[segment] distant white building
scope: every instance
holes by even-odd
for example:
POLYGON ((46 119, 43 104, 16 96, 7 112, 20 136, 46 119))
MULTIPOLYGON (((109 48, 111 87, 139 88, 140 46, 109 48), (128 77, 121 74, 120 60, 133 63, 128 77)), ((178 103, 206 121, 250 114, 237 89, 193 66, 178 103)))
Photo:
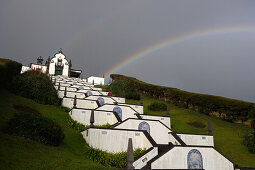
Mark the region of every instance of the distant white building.
POLYGON ((87 78, 87 82, 92 84, 99 85, 104 85, 104 78, 102 77, 98 77, 92 76, 87 78))
POLYGON ((43 59, 41 56, 38 58, 37 59, 37 63, 31 63, 29 67, 27 66, 22 66, 21 74, 29 70, 39 70, 44 73, 52 75, 61 75, 71 77, 80 77, 80 76, 82 72, 81 70, 76 70, 72 69, 72 65, 71 60, 68 61, 63 53, 61 49, 60 50, 60 51, 54 55, 55 56, 51 58, 49 55, 49 57, 45 63, 44 65, 43 63, 43 59))

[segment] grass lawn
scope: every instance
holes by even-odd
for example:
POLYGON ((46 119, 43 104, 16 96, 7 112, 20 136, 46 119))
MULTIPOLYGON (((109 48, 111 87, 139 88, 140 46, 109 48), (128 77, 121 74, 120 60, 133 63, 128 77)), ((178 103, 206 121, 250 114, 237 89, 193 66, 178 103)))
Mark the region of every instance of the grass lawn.
POLYGON ((48 105, 42 105, 35 102, 29 99, 17 96, 3 90, 0 94, 0 109, 1 107, 0 115, 0 169, 89 169, 115 169, 105 167, 98 163, 94 162, 88 158, 87 154, 88 148, 81 134, 69 127, 67 123, 70 118, 68 114, 62 111, 60 107, 48 105), (19 105, 28 106, 39 111, 43 116, 56 120, 60 124, 62 124, 65 136, 64 142, 58 147, 48 146, 42 144, 31 140, 16 136, 9 135, 2 132, 2 130, 6 124, 6 123, 13 115, 16 110, 13 107, 13 105, 19 105))
MULTIPOLYGON (((255 154, 250 153, 247 148, 247 147, 242 144, 243 136, 249 128, 241 124, 232 123, 218 119, 219 118, 212 117, 199 113, 195 111, 178 107, 171 104, 167 102, 165 102, 169 107, 170 111, 171 123, 171 128, 174 132, 185 133, 189 133, 206 134, 209 132, 207 131, 208 127, 207 124, 208 120, 211 120, 214 138, 215 148, 219 151, 229 159, 240 166, 245 167, 255 167, 255 154), (202 123, 207 126, 203 128, 197 128, 192 126, 186 123, 194 122, 194 121, 202 123)), ((155 112, 148 110, 148 106, 152 103, 159 100, 144 95, 143 97, 144 113, 150 115, 166 115, 166 112, 155 112)), ((126 100, 126 103, 133 104, 140 104, 140 101, 130 100, 126 100)))

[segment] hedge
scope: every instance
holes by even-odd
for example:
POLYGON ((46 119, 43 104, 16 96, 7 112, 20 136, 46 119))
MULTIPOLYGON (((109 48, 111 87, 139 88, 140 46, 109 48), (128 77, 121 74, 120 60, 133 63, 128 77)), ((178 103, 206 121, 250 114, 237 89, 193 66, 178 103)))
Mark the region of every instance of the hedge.
MULTIPOLYGON (((90 159, 94 161, 98 162, 105 166, 110 167, 112 167, 123 168, 127 166, 127 159, 126 161, 127 156, 127 152, 111 153, 90 147, 89 148, 89 152, 88 154, 90 159)), ((138 148, 134 150, 134 157, 136 157, 140 155, 141 154, 146 151, 146 149, 142 149, 138 148)))
POLYGON ((30 70, 13 78, 9 88, 12 92, 23 97, 29 98, 39 103, 43 104, 60 105, 62 100, 58 98, 58 96, 57 91, 49 78, 46 74, 42 73, 39 71, 30 70))
POLYGON ((165 103, 159 102, 155 102, 151 103, 148 107, 149 110, 156 111, 166 111, 167 109, 167 105, 165 103))
POLYGON ((22 66, 22 64, 15 61, 13 61, 8 59, 4 59, 0 58, 0 77, 1 75, 0 80, 0 90, 8 86, 9 84, 16 75, 20 74, 22 66))
POLYGON ((178 106, 184 107, 186 108, 195 110, 208 115, 215 115, 225 120, 233 122, 238 120, 245 121, 250 118, 255 116, 255 103, 252 103, 223 97, 205 94, 193 93, 185 91, 175 88, 160 86, 158 86, 146 83, 131 77, 123 76, 125 75, 112 74, 111 77, 113 80, 113 82, 119 81, 126 82, 126 84, 131 84, 131 88, 132 86, 134 91, 138 92, 170 102, 178 106))
POLYGON ((44 117, 39 114, 35 114, 24 112, 19 112, 21 113, 16 113, 14 117, 8 121, 8 124, 5 131, 8 133, 24 137, 29 138, 33 140, 38 141, 44 144, 50 145, 57 146, 61 144, 64 138, 64 134, 62 129, 62 125, 60 125, 55 121, 48 118, 44 117))
POLYGON ((114 96, 125 97, 127 99, 140 100, 140 94, 132 90, 134 89, 133 83, 130 83, 124 80, 118 80, 120 81, 112 82, 108 87, 107 85, 106 91, 110 91, 112 92, 114 96))

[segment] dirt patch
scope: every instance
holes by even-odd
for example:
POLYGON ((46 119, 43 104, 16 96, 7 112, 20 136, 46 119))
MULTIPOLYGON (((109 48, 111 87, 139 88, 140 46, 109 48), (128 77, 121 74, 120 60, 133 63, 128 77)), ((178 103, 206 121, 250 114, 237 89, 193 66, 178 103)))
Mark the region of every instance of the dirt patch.
POLYGON ((193 122, 188 122, 187 124, 194 127, 199 128, 205 128, 206 126, 206 125, 200 122, 195 121, 193 122))
POLYGON ((17 105, 13 105, 13 108, 18 111, 28 112, 29 113, 36 114, 40 114, 40 112, 34 109, 27 106, 17 105))

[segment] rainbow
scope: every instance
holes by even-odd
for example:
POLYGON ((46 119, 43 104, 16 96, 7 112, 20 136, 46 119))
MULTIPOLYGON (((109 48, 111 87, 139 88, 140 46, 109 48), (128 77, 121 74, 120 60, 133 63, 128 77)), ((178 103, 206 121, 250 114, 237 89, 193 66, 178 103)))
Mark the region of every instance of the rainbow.
POLYGON ((166 47, 169 47, 188 40, 193 40, 198 38, 202 38, 208 36, 217 36, 225 34, 229 34, 243 32, 251 32, 255 31, 255 27, 253 26, 237 26, 235 27, 224 27, 213 29, 203 30, 205 31, 194 32, 187 34, 170 38, 161 42, 159 42, 144 49, 138 52, 133 54, 132 56, 128 57, 120 63, 109 70, 105 73, 105 77, 108 78, 111 74, 116 73, 128 65, 135 62, 136 61, 157 51, 166 47))

